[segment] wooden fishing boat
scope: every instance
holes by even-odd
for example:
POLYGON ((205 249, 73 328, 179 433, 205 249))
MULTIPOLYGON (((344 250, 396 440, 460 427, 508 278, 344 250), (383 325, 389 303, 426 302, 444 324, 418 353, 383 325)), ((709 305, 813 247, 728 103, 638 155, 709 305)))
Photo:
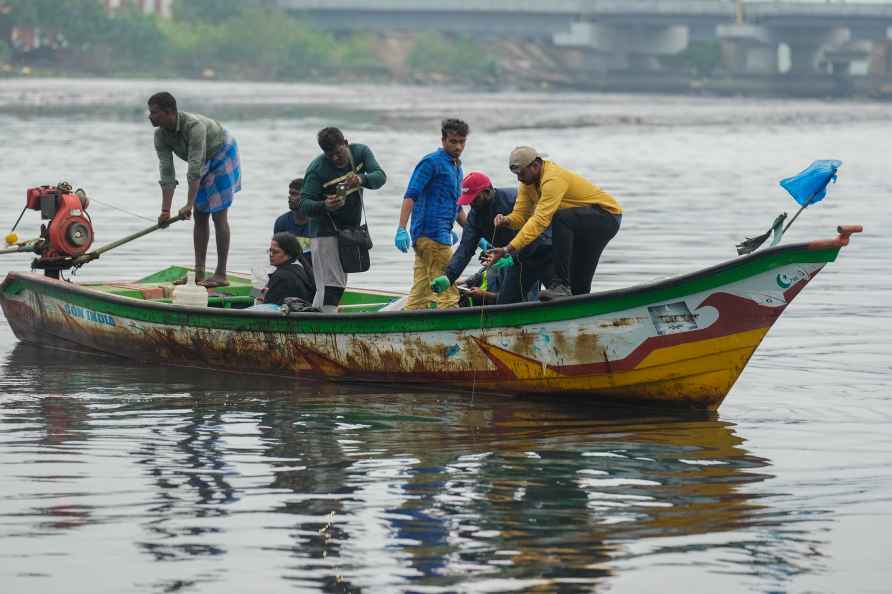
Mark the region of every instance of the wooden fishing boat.
POLYGON ((607 402, 654 401, 714 409, 720 405, 769 329, 794 298, 861 228, 839 226, 837 238, 769 248, 689 274, 644 285, 548 302, 421 312, 381 311, 400 295, 381 291, 350 290, 345 294, 339 314, 270 312, 243 309, 251 303, 249 277, 231 276, 231 284, 213 295, 208 307, 183 307, 169 303, 170 281, 185 271, 175 267, 132 283, 77 284, 33 273, 10 273, 0 286, 0 304, 19 340, 55 346, 86 348, 147 363, 202 367, 237 372, 316 377, 332 380, 431 385, 506 394, 557 394, 607 402))

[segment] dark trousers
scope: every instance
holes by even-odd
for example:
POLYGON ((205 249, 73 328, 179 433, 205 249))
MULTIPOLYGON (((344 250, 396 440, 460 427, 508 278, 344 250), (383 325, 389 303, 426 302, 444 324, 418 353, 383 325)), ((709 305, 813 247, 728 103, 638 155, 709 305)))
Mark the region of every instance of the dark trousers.
POLYGON ((573 295, 590 293, 592 280, 603 249, 619 230, 621 217, 611 214, 597 205, 557 210, 552 220, 552 243, 554 255, 554 275, 549 287, 559 284, 563 284, 569 287, 573 295))
POLYGON ((519 263, 506 269, 499 288, 497 304, 519 303, 527 300, 527 296, 533 288, 546 283, 553 277, 553 267, 554 263, 551 246, 540 246, 535 252, 528 257, 524 257, 519 263))

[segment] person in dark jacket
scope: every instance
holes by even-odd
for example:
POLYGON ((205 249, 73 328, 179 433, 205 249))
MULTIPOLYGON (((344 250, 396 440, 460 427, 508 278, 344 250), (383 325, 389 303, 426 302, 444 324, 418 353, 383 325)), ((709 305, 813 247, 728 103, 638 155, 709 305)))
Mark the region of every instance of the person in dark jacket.
MULTIPOLYGON (((485 249, 507 245, 514 237, 516 232, 506 227, 495 228, 494 220, 497 215, 507 215, 514 209, 517 192, 516 188, 494 188, 489 177, 480 172, 472 172, 465 177, 462 183, 462 193, 458 201, 459 205, 469 204, 471 208, 458 248, 450 259, 443 276, 437 277, 430 286, 433 291, 440 292, 452 285, 461 275, 479 245, 485 249)), ((551 244, 551 231, 549 227, 534 241, 513 256, 507 256, 494 266, 495 270, 503 269, 498 292, 498 304, 518 303, 526 300, 528 294, 542 283, 551 278, 553 262, 551 244)))
POLYGON ((308 303, 312 302, 316 289, 309 263, 303 255, 299 242, 295 236, 287 232, 281 232, 273 235, 269 250, 269 263, 277 268, 269 275, 269 280, 260 297, 256 298, 258 302, 269 304, 281 305, 286 297, 297 297, 308 303))
POLYGON ((303 178, 299 177, 294 179, 289 183, 288 194, 288 211, 277 217, 274 223, 273 233, 288 232, 296 236, 307 259, 311 259, 309 232, 309 223, 308 219, 299 209, 301 198, 301 191, 303 183, 303 178))

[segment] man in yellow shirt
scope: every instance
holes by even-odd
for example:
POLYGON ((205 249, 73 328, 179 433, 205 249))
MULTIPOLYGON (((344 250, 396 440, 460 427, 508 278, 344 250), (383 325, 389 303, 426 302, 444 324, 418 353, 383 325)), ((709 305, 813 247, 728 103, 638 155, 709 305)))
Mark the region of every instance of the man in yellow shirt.
POLYGON ((490 250, 486 256, 487 266, 504 257, 513 255, 533 241, 551 225, 554 260, 554 276, 539 296, 540 300, 546 301, 590 292, 592 279, 603 249, 619 230, 623 211, 616 199, 596 185, 573 172, 562 168, 531 147, 523 146, 514 149, 509 156, 509 169, 517 176, 519 184, 516 202, 513 211, 507 215, 496 215, 493 223, 497 226, 506 226, 519 231, 507 246, 490 250))

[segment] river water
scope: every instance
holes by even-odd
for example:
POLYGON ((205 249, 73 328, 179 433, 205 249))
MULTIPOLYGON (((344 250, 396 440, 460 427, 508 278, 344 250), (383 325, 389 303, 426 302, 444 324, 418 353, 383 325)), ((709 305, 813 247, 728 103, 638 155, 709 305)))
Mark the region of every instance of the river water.
MULTIPOLYGON (((367 193, 368 218, 375 242, 372 272, 352 277, 357 285, 403 290, 410 283, 411 259, 391 246, 402 194, 416 159, 438 146, 441 117, 460 116, 472 124, 464 170, 486 170, 498 185, 511 185, 506 155, 516 144, 531 144, 563 165, 587 175, 619 198, 626 211, 621 232, 606 251, 595 279, 595 290, 619 288, 701 268, 735 257, 734 243, 766 229, 776 214, 798 207, 776 183, 822 157, 844 161, 826 200, 808 209, 790 229, 786 242, 835 237, 836 224, 863 224, 865 228, 794 302, 766 338, 717 415, 687 415, 639 409, 600 409, 580 402, 513 399, 429 390, 412 391, 241 376, 193 369, 149 368, 109 357, 45 350, 18 343, 4 318, 0 320, 0 578, 3 592, 652 592, 889 592, 892 540, 892 293, 889 189, 892 109, 886 104, 537 93, 480 94, 444 88, 77 80, 3 80, 0 86, 0 227, 6 233, 23 206, 26 187, 68 180, 90 193, 98 246, 150 225, 158 211, 157 169, 143 100, 156 90, 171 89, 183 108, 219 118, 239 139, 245 185, 232 210, 231 270, 248 270, 263 259, 273 221, 286 207, 287 184, 318 153, 314 132, 326 125, 340 125, 350 140, 370 145, 390 177, 384 189, 367 193)), ((182 223, 115 250, 81 270, 78 279, 134 279, 169 265, 191 263, 191 227, 182 223)), ((28 256, 0 255, 0 273, 29 267, 28 256)), ((31 238, 39 226, 38 213, 28 211, 18 231, 31 238)))

